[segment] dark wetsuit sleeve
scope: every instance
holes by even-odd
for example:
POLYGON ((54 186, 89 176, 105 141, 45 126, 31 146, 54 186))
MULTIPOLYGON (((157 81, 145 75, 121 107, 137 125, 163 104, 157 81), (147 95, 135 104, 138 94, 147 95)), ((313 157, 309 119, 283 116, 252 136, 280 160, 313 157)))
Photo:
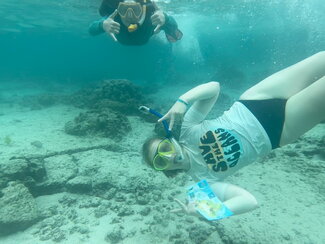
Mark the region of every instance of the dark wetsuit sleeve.
POLYGON ((173 17, 168 15, 165 13, 164 12, 165 18, 165 23, 162 27, 161 29, 165 31, 167 38, 170 42, 173 38, 174 41, 180 40, 182 36, 182 32, 178 29, 178 27, 177 23, 173 17))
POLYGON ((104 17, 99 20, 95 21, 94 22, 90 24, 89 29, 89 34, 94 36, 97 35, 101 34, 105 32, 103 28, 103 24, 104 20, 108 17, 104 17))
POLYGON ((104 20, 114 12, 117 7, 119 2, 121 2, 118 0, 103 0, 99 8, 99 14, 104 17, 99 20, 95 21, 89 26, 89 31, 90 35, 94 35, 93 36, 101 34, 105 32, 103 28, 103 24, 104 20))

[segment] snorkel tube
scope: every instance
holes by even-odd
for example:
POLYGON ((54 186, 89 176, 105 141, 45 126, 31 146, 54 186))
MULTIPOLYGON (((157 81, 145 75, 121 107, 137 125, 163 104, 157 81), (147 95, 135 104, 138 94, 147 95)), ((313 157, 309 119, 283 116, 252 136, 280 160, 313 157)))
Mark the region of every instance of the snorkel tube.
MULTIPOLYGON (((140 106, 139 109, 142 112, 148 114, 150 113, 154 115, 159 118, 161 118, 164 116, 158 112, 157 111, 152 109, 145 106, 140 106)), ((172 133, 170 129, 169 131, 169 126, 166 120, 164 120, 162 121, 166 135, 166 137, 170 139, 171 136, 172 138, 172 133)))
MULTIPOLYGON (((177 160, 179 162, 180 162, 185 159, 185 157, 184 155, 181 147, 177 141, 172 135, 172 132, 169 128, 168 122, 165 120, 162 121, 166 135, 166 139, 167 138, 173 142, 173 146, 174 145, 178 155, 177 160)), ((152 109, 145 106, 140 106, 139 109, 142 112, 148 114, 152 114, 159 118, 161 118, 164 116, 158 112, 157 111, 152 109)))

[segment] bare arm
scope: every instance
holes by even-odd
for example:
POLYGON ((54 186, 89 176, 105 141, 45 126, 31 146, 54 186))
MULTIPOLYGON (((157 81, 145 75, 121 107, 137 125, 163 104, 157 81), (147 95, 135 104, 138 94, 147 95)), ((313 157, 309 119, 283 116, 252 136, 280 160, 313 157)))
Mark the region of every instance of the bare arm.
MULTIPOLYGON (((183 101, 188 104, 192 104, 193 107, 204 115, 208 114, 215 103, 219 95, 220 90, 220 86, 218 82, 212 81, 207 83, 197 86, 188 91, 179 97, 183 101)), ((176 118, 182 118, 186 111, 187 107, 183 102, 177 101, 166 114, 162 118, 157 121, 160 122, 163 120, 170 119, 170 129, 172 129, 174 122, 176 118)))
POLYGON ((236 215, 248 212, 253 210, 257 208, 259 206, 258 205, 257 201, 253 195, 244 189, 234 185, 227 183, 221 182, 217 182, 213 184, 212 183, 211 187, 214 192, 218 197, 225 205, 229 209, 236 215))
MULTIPOLYGON (((237 215, 251 211, 257 208, 258 204, 254 196, 250 193, 242 188, 228 183, 221 182, 217 182, 213 184, 212 183, 211 188, 223 204, 235 215, 237 215)), ((197 216, 201 216, 196 210, 194 202, 186 204, 178 199, 174 198, 174 199, 181 207, 181 209, 174 209, 170 212, 179 212, 183 211, 191 215, 197 216)))
POLYGON ((214 105, 219 95, 220 90, 220 86, 218 82, 212 81, 211 82, 200 85, 193 88, 184 94, 180 96, 180 98, 188 103, 194 104, 192 106, 203 114, 206 115, 210 112, 211 109, 214 105))

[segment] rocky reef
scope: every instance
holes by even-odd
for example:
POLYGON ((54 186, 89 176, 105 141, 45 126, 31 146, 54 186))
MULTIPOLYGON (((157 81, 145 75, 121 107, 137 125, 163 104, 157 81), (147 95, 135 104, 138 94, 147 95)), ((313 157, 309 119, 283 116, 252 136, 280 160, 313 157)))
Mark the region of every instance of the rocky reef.
POLYGON ((100 109, 94 109, 81 113, 72 121, 67 122, 65 126, 65 132, 69 134, 80 136, 96 136, 109 137, 115 139, 121 139, 121 137, 127 134, 131 130, 131 126, 127 117, 120 113, 108 108, 104 108, 100 109))
POLYGON ((130 81, 125 79, 113 79, 111 80, 105 80, 99 83, 97 86, 79 91, 73 94, 66 99, 66 102, 80 108, 91 109, 96 109, 100 110, 103 109, 108 108, 120 113, 127 115, 139 115, 138 107, 144 103, 145 101, 144 95, 142 93, 140 88, 130 81))
POLYGON ((135 115, 143 117, 147 117, 138 111, 138 107, 144 103, 145 103, 145 99, 139 87, 138 87, 128 80, 122 79, 116 79, 114 80, 106 80, 100 83, 95 87, 82 90, 66 98, 66 103, 71 104, 77 107, 89 110, 81 113, 73 120, 66 123, 65 128, 66 133, 79 136, 86 136, 93 135, 107 137, 117 140, 131 131, 131 126, 126 116, 135 115))
MULTIPOLYGON (((111 149, 97 149, 59 155, 45 155, 37 157, 14 159, 0 163, 0 205, 1 209, 0 216, 0 236, 7 235, 34 226, 33 235, 42 241, 49 240, 59 243, 67 239, 69 234, 76 234, 86 239, 89 238, 90 227, 88 220, 95 226, 99 224, 97 220, 106 216, 114 228, 109 229, 105 238, 108 243, 115 243, 131 236, 131 229, 122 227, 125 219, 136 218, 139 223, 147 216, 153 212, 156 218, 163 219, 170 215, 167 205, 175 195, 181 193, 180 188, 187 180, 186 175, 181 175, 169 181, 163 174, 156 175, 154 171, 132 171, 133 167, 137 166, 142 157, 138 154, 133 156, 133 162, 129 162, 130 157, 126 157, 116 148, 112 147, 111 149), (79 214, 84 210, 93 216, 87 220, 79 214), (115 158, 108 164, 103 158, 115 158), (168 186, 172 186, 169 192, 163 192, 168 186), (57 200, 47 200, 53 198, 57 200)), ((160 224, 154 218, 148 227, 142 231, 149 232, 151 227, 160 224)))

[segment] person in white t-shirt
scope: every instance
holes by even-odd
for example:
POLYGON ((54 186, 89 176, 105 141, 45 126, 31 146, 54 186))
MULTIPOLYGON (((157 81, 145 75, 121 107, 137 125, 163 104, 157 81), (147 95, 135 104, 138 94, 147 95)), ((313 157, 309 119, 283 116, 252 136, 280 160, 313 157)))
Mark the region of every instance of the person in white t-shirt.
MULTIPOLYGON (((153 168, 160 171, 184 170, 196 181, 205 179, 211 184, 211 188, 225 206, 235 214, 247 212, 257 207, 257 202, 254 196, 242 188, 220 181, 245 166, 268 154, 271 150, 290 143, 325 119, 325 52, 323 51, 270 76, 244 92, 228 111, 218 118, 210 120, 204 120, 217 100, 220 89, 219 83, 214 81, 197 86, 182 95, 165 115, 160 118, 158 122, 169 120, 169 128, 171 132, 175 120, 179 119, 183 120, 179 142, 172 138, 150 138, 143 144, 143 155, 145 162, 153 168)), ((194 212, 194 207, 177 200, 184 210, 188 212, 194 212)))

